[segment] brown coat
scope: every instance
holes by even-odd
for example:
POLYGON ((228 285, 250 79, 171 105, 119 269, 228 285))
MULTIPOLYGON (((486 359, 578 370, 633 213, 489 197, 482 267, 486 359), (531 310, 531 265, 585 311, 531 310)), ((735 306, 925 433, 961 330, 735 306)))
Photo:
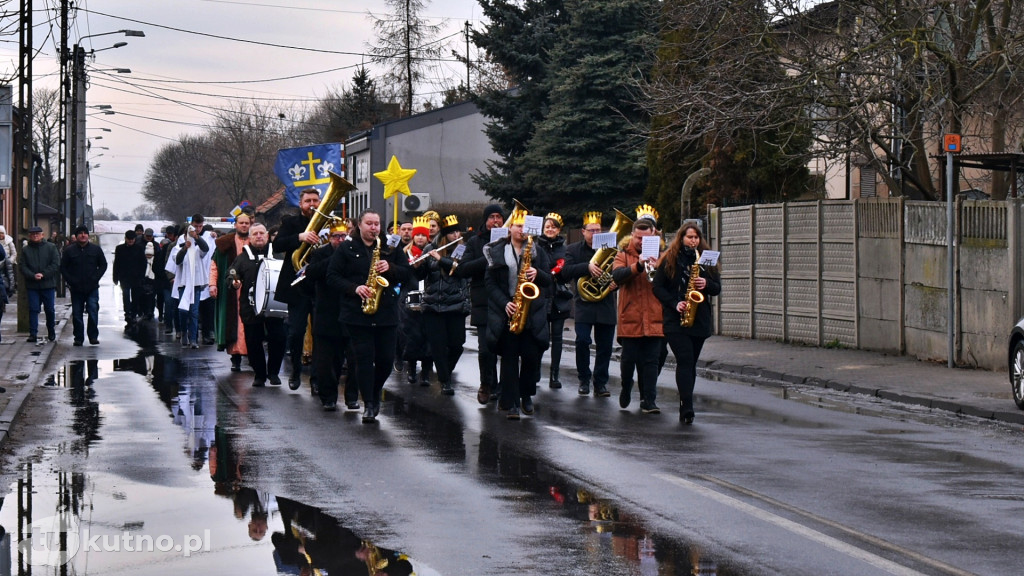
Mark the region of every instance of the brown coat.
POLYGON ((645 271, 638 272, 639 253, 630 244, 616 255, 613 266, 613 276, 618 286, 618 321, 617 338, 663 337, 662 318, 662 305, 653 294, 652 285, 648 280, 645 271))

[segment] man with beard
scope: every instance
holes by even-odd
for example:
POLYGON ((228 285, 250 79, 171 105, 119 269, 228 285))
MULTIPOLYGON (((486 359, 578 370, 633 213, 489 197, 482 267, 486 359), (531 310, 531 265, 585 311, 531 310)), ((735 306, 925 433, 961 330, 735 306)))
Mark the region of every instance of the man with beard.
POLYGON ((498 204, 492 204, 483 209, 484 224, 478 233, 470 235, 466 242, 466 248, 462 259, 455 272, 455 276, 470 279, 471 323, 477 331, 480 384, 477 394, 477 399, 480 404, 486 404, 497 397, 498 376, 497 371, 497 354, 487 347, 488 311, 488 297, 485 279, 485 274, 488 264, 483 248, 490 242, 491 229, 501 227, 504 221, 502 210, 498 204))
POLYGON ((288 328, 287 343, 292 366, 292 371, 288 381, 290 389, 296 390, 301 386, 303 344, 309 316, 313 311, 313 301, 291 286, 297 273, 292 263, 292 254, 304 242, 312 246, 320 245, 318 231, 305 231, 320 203, 320 193, 314 187, 299 191, 299 202, 300 214, 288 216, 283 219, 274 244, 274 250, 284 252, 284 260, 277 284, 274 299, 288 305, 288 328))
POLYGON ((234 278, 231 285, 233 289, 241 289, 240 304, 240 317, 244 325, 244 334, 249 363, 255 373, 252 387, 264 387, 268 379, 272 385, 281 385, 279 374, 284 355, 286 334, 283 319, 258 316, 255 309, 254 292, 262 261, 273 257, 268 253, 269 239, 267 229, 263 223, 256 223, 249 228, 249 245, 244 247, 228 271, 228 275, 234 278), (267 342, 267 355, 264 355, 263 342, 267 342))
POLYGON ((99 344, 98 335, 99 283, 108 266, 102 248, 90 242, 89 228, 80 225, 74 232, 74 242, 63 250, 61 261, 61 273, 71 294, 74 346, 82 346, 87 333, 91 344, 95 345, 99 344), (83 312, 87 313, 88 323, 87 330, 82 318, 83 312))
POLYGON ((380 216, 376 211, 366 210, 359 215, 355 237, 339 246, 332 255, 328 270, 328 285, 341 299, 341 316, 350 336, 354 369, 349 371, 349 377, 355 377, 364 401, 363 423, 374 423, 379 413, 383 386, 392 372, 398 326, 398 296, 392 288, 400 283, 413 281, 413 277, 405 252, 389 247, 380 237, 380 216), (373 268, 377 277, 386 280, 389 286, 374 288, 369 285, 371 266, 375 252, 379 256, 373 268), (373 313, 364 312, 364 303, 374 299, 376 290, 380 290, 378 305, 373 313))
POLYGON ((242 356, 247 355, 245 343, 244 325, 240 320, 238 291, 231 287, 227 272, 234 260, 249 243, 249 230, 252 223, 252 216, 247 213, 243 213, 235 218, 234 232, 218 237, 215 241, 215 247, 210 269, 209 281, 211 297, 216 299, 215 322, 215 337, 218 350, 226 350, 231 360, 231 371, 236 372, 240 371, 242 356))

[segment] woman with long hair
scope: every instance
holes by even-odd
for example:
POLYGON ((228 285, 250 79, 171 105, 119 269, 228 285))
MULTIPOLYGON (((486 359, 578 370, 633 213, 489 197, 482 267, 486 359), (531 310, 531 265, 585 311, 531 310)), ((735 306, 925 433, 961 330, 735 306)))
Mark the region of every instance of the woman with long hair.
POLYGON ((566 238, 560 234, 564 225, 562 217, 556 213, 548 213, 544 220, 543 234, 535 239, 537 248, 545 251, 553 267, 551 271, 555 283, 553 296, 547 317, 549 328, 551 357, 549 375, 549 388, 560 389, 559 370, 563 347, 563 335, 565 320, 571 315, 573 295, 569 288, 568 283, 560 277, 559 273, 565 262, 566 238))
POLYGON ((676 236, 659 261, 653 284, 654 294, 662 304, 663 316, 663 331, 676 360, 676 384, 680 399, 679 418, 685 424, 692 424, 694 420, 693 392, 695 384, 697 362, 705 341, 712 333, 712 314, 708 297, 720 295, 721 290, 720 274, 717 267, 699 267, 699 276, 694 278, 693 287, 705 297, 704 302, 698 305, 694 322, 690 327, 681 327, 681 319, 688 306, 695 305, 687 302, 687 293, 693 268, 699 257, 698 253, 709 248, 698 224, 692 220, 683 223, 676 236))

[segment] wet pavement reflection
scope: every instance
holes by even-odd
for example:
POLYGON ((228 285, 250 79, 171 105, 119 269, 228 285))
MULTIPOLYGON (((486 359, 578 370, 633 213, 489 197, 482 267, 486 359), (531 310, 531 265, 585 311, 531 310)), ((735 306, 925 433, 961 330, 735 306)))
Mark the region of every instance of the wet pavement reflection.
MULTIPOLYGON (((104 573, 145 566, 146 574, 212 571, 253 574, 437 574, 430 567, 396 550, 380 547, 317 508, 262 490, 258 471, 247 463, 244 432, 233 433, 237 408, 219 393, 207 359, 168 357, 147 346, 136 357, 116 360, 74 360, 47 378, 46 386, 69 389, 74 440, 42 449, 36 458, 23 466, 0 510, 0 525, 9 530, 0 546, 0 574, 37 574, 104 573)), ((396 424, 411 431, 408 435, 427 456, 449 462, 464 462, 475 455, 479 479, 517 493, 517 505, 541 522, 555 514, 580 528, 560 541, 536 543, 539 548, 564 548, 568 574, 579 568, 597 573, 681 575, 704 574, 743 575, 738 566, 709 556, 700 546, 653 533, 629 508, 599 497, 537 459, 522 454, 515 445, 481 432, 477 455, 467 448, 465 427, 458 421, 392 394, 396 424)))

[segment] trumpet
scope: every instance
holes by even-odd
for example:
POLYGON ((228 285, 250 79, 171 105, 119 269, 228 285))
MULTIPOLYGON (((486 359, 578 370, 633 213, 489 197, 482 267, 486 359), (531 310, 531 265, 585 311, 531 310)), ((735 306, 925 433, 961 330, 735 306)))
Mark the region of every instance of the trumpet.
MULTIPOLYGON (((430 252, 424 251, 421 255, 417 257, 410 261, 410 265, 414 265, 423 260, 430 257, 430 252)), ((463 241, 462 237, 457 239, 433 250, 444 250, 451 246, 452 246, 463 241)))
POLYGON ((644 266, 647 280, 653 284, 657 268, 656 260, 647 259, 649 260, 644 260, 644 266))

